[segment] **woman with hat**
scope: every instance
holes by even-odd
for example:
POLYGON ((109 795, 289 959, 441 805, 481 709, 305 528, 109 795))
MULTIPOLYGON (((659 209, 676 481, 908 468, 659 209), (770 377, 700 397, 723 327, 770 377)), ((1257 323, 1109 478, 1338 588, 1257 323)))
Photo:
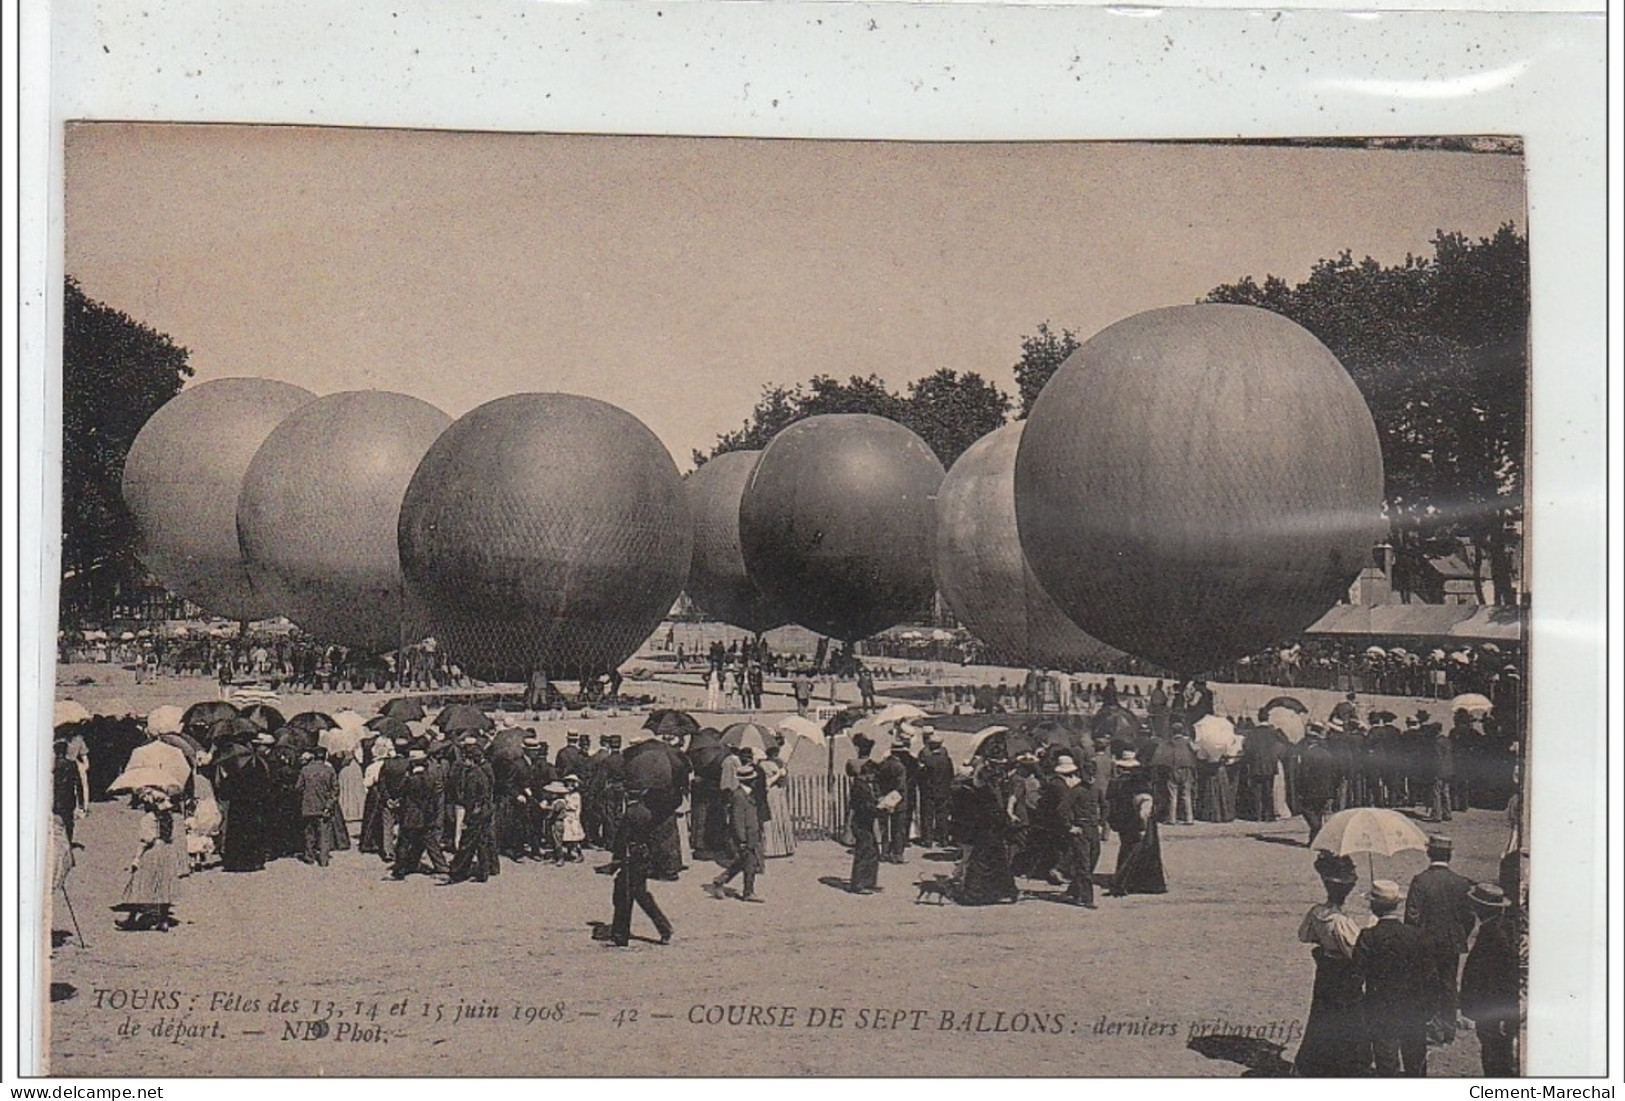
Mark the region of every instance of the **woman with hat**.
POLYGON ((128 931, 151 930, 166 931, 177 923, 172 914, 172 907, 178 899, 180 878, 187 861, 183 828, 170 796, 157 788, 140 788, 133 797, 133 806, 142 812, 138 833, 139 849, 130 866, 130 878, 125 887, 121 902, 112 908, 127 915, 116 926, 128 931))
POLYGON ((1352 962, 1361 927, 1342 908, 1358 880, 1353 859, 1322 850, 1314 864, 1324 886, 1327 900, 1310 908, 1299 925, 1298 941, 1311 944, 1316 967, 1310 1010, 1303 1038, 1294 1061, 1298 1075, 1308 1077, 1347 1077, 1368 1074, 1372 1057, 1366 1034, 1363 1010, 1363 980, 1352 962))
POLYGON ((1008 792, 1012 786, 1007 776, 1008 762, 980 758, 974 769, 966 805, 968 820, 965 825, 968 851, 960 890, 956 900, 964 905, 981 905, 1018 901, 1020 896, 1011 865, 1010 843, 1014 821, 1008 801, 1008 792))
POLYGON ((1125 751, 1113 763, 1117 774, 1107 789, 1108 824, 1118 836, 1119 851, 1110 894, 1115 898, 1137 893, 1164 894, 1167 890, 1161 855, 1154 796, 1135 751, 1125 751))
POLYGON ((768 813, 764 831, 764 856, 769 858, 791 856, 795 851, 795 838, 787 791, 789 774, 787 766, 780 758, 781 746, 775 741, 766 747, 766 756, 760 763, 768 813))
POLYGON ((1478 932, 1462 969, 1459 1000, 1462 1014, 1473 1021, 1480 1045, 1483 1074, 1489 1077, 1513 1077, 1519 1074, 1516 1046, 1521 1016, 1521 933, 1509 900, 1500 885, 1478 882, 1470 890, 1467 896, 1479 920, 1478 932))

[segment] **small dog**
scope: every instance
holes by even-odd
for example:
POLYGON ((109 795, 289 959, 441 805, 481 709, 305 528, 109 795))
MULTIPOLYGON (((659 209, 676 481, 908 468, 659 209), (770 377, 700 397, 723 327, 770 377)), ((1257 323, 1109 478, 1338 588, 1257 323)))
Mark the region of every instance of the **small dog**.
POLYGON ((934 878, 918 881, 916 885, 918 893, 915 902, 921 903, 931 896, 936 896, 938 906, 950 900, 953 887, 952 880, 947 877, 939 876, 934 878))

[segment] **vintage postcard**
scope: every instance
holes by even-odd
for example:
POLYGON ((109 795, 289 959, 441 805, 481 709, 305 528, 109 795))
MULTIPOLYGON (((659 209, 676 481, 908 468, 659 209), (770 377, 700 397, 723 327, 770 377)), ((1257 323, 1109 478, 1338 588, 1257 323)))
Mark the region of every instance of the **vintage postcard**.
POLYGON ((88 123, 66 130, 63 577, 57 675, 48 1068, 57 1075, 930 1074, 1182 1075, 1515 1072, 1523 985, 1528 235, 1521 142, 1508 137, 1210 143, 877 143, 88 123), (1122 561, 1103 525, 1067 514, 1080 441, 1114 440, 1098 510, 1132 485, 1122 544, 1164 557, 1153 577, 1122 561), (1169 549, 1137 522, 1172 502, 1187 507, 1169 549), (1295 495, 1226 453, 1295 463, 1295 495), (1279 543, 1340 573, 1305 585, 1279 543), (1085 600, 1070 570, 1121 576, 1085 600), (1044 519, 1070 524, 1059 556, 1043 544, 1044 519), (1154 404, 1119 405, 1127 376, 1154 404))
POLYGON ((21 527, 42 672, 24 685, 20 867, 21 1073, 68 1079, 531 1077, 1502 1077, 1605 1072, 1601 961, 1606 800, 1598 683, 1602 584, 1588 518, 1601 511, 1597 294, 1584 206, 1600 169, 1575 124, 1524 107, 1588 79, 1593 42, 1571 17, 1012 11, 813 4, 777 39, 774 7, 485 4, 457 16, 407 4, 255 20, 193 7, 59 9, 42 177, 34 370, 38 479, 21 527))

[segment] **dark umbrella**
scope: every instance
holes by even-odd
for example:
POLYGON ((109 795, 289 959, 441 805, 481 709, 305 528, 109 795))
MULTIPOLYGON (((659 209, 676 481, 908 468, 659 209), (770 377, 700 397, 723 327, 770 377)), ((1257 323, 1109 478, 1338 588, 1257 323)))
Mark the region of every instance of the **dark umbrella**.
POLYGON ((677 709, 663 709, 650 712, 643 728, 650 731, 658 738, 676 735, 687 737, 697 734, 700 730, 699 724, 688 712, 677 709))
POLYGON ((1260 715, 1266 714, 1271 710, 1278 708, 1286 708, 1305 715, 1309 714, 1309 708, 1299 700, 1293 697, 1282 696, 1273 698, 1260 709, 1260 715))
POLYGON ((702 779, 715 780, 720 779, 721 763, 730 751, 722 743, 720 732, 710 728, 704 728, 693 736, 688 746, 687 755, 694 774, 702 779))
POLYGON ((365 725, 379 736, 391 741, 399 739, 410 739, 412 735, 405 721, 386 715, 375 717, 365 725))
POLYGON ((658 738, 650 738, 630 746, 623 754, 625 765, 625 783, 627 787, 663 791, 671 789, 674 785, 673 750, 658 738))
POLYGON ((1092 737, 1109 740, 1123 738, 1132 739, 1137 735, 1139 728, 1138 720, 1128 711, 1121 707, 1105 707, 1091 719, 1090 730, 1092 737))
POLYGON ((246 743, 252 740, 254 736, 260 732, 260 728, 252 722, 237 716, 219 720, 209 726, 208 739, 214 745, 231 742, 246 743))
POLYGON ((311 711, 298 714, 286 721, 287 725, 319 735, 322 731, 334 728, 338 725, 334 719, 325 713, 311 711))
POLYGON ((1391 723, 1397 720, 1397 716, 1392 711, 1386 710, 1380 710, 1372 713, 1369 717, 1371 721, 1379 723, 1391 723))
POLYGON ((403 722, 422 721, 426 713, 421 703, 415 698, 407 697, 388 700, 380 709, 380 715, 397 719, 403 722))
POLYGON ((182 728, 189 730, 208 730, 221 721, 237 718, 239 713, 235 706, 225 701, 203 701, 194 704, 185 711, 182 720, 182 728))
POLYGON ((1063 724, 1053 720, 1045 720, 1035 724, 1027 730, 1028 735, 1036 744, 1061 747, 1071 747, 1074 741, 1072 734, 1063 724))
POLYGON ((849 707, 839 711, 825 723, 824 730, 826 737, 832 737, 844 731, 867 716, 867 712, 861 708, 849 707))
POLYGON ((318 742, 318 734, 301 728, 285 725, 275 731, 275 745, 280 748, 292 748, 298 750, 316 749, 318 742))
POLYGON ((445 707, 437 716, 433 724, 445 734, 449 734, 491 730, 496 724, 473 704, 455 703, 445 707))
POLYGON ((287 725, 287 721, 277 709, 265 704, 254 704, 241 712, 241 717, 255 724, 261 731, 276 731, 287 725))

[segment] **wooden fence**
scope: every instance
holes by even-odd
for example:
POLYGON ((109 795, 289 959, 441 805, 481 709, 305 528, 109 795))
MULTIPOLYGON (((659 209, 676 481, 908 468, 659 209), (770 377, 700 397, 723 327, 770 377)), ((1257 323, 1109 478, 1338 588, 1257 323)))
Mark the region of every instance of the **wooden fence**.
POLYGON ((788 797, 795 836, 800 840, 840 839, 845 831, 850 778, 843 774, 832 776, 820 775, 791 776, 788 781, 788 797))

